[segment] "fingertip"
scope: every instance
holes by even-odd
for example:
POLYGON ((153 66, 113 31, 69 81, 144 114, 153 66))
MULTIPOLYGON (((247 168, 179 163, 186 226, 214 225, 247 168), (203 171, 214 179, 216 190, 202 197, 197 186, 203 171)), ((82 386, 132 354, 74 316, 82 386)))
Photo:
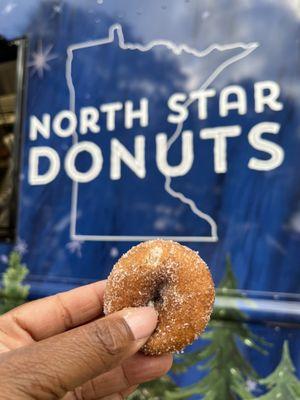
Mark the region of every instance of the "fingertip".
POLYGON ((137 340, 144 339, 150 336, 156 328, 158 320, 158 314, 153 307, 140 307, 136 308, 128 308, 121 311, 122 316, 126 322, 130 329, 136 341, 137 340))
POLYGON ((158 356, 147 356, 142 353, 136 353, 133 357, 127 359, 123 365, 123 368, 126 369, 128 379, 132 384, 150 381, 158 378, 166 374, 171 369, 173 357, 169 354, 158 356))
POLYGON ((121 395, 125 398, 133 393, 138 389, 138 385, 133 385, 135 386, 132 386, 125 390, 121 392, 121 395))
POLYGON ((173 355, 171 354, 163 354, 165 355, 153 356, 144 356, 147 358, 148 366, 149 367, 156 368, 157 372, 157 376, 162 376, 168 373, 168 372, 171 368, 173 363, 173 355))
POLYGON ((171 354, 166 354, 161 356, 160 355, 160 360, 162 365, 163 373, 164 374, 165 374, 171 369, 173 362, 173 355, 171 354))
POLYGON ((104 289, 105 289, 107 283, 107 279, 104 280, 98 281, 97 281, 91 284, 92 285, 96 288, 99 289, 103 290, 104 289))

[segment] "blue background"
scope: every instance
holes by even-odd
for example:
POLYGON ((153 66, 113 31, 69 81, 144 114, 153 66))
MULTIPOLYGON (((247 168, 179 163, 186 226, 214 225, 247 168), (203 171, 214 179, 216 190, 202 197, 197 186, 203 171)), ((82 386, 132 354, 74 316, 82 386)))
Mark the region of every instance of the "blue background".
MULTIPOLYGON (((225 255, 230 253, 240 289, 268 292, 271 297, 279 293, 299 294, 300 284, 299 256, 300 252, 300 159, 298 155, 300 148, 299 31, 300 11, 293 1, 242 1, 224 0, 214 3, 208 0, 116 1, 10 1, 2 0, 0 6, 0 34, 10 38, 26 36, 29 40, 26 116, 24 123, 18 236, 19 246, 30 269, 29 281, 33 297, 46 295, 107 276, 117 258, 134 243, 128 242, 73 241, 70 237, 70 216, 72 183, 62 168, 57 178, 47 186, 30 186, 28 182, 28 153, 32 145, 49 145, 59 152, 62 162, 72 143, 72 138, 63 139, 52 134, 49 140, 40 138, 32 144, 29 139, 29 116, 50 113, 53 118, 60 110, 69 109, 69 92, 65 78, 68 45, 107 37, 110 26, 118 22, 122 27, 126 42, 146 44, 153 40, 162 39, 202 50, 214 43, 258 42, 259 46, 250 55, 226 68, 211 85, 219 92, 224 87, 233 84, 241 85, 247 91, 248 113, 242 116, 233 111, 225 118, 219 117, 217 97, 210 102, 207 121, 198 121, 194 107, 183 128, 194 132, 195 161, 191 170, 186 176, 172 180, 172 187, 192 198, 201 210, 213 217, 217 224, 219 240, 215 243, 190 243, 207 262, 217 284, 224 273, 225 255), (247 137, 249 130, 262 120, 281 123, 280 133, 269 138, 284 148, 285 158, 280 168, 267 172, 253 171, 246 166, 251 157, 266 157, 249 146, 247 137), (213 169, 213 142, 199 139, 200 128, 237 124, 242 127, 242 135, 228 141, 228 170, 226 174, 216 174, 213 169), (261 114, 254 113, 253 82, 274 79, 281 87, 280 100, 285 107, 279 112, 268 110, 261 114), (41 49, 50 51, 49 68, 39 75, 33 64, 35 53, 41 49)), ((80 233, 124 235, 183 236, 209 235, 211 229, 206 222, 196 217, 189 208, 164 191, 164 178, 157 170, 155 163, 155 135, 161 131, 171 136, 175 128, 166 122, 166 100, 172 93, 196 90, 218 65, 235 52, 225 54, 214 53, 200 60, 183 54, 181 58, 163 48, 145 53, 120 51, 116 37, 114 43, 82 50, 73 57, 72 74, 76 88, 76 109, 88 105, 97 107, 103 103, 131 99, 137 105, 140 97, 147 96, 150 106, 150 125, 146 128, 134 127, 128 131, 123 128, 122 116, 118 119, 115 133, 103 131, 98 135, 89 134, 79 139, 93 141, 101 147, 104 159, 104 167, 99 177, 91 183, 79 185, 77 229, 80 233), (141 181, 126 167, 122 165, 122 179, 113 183, 109 178, 110 139, 115 136, 132 152, 135 134, 145 134, 147 179, 141 181)), ((299 331, 256 327, 278 347, 289 334, 294 361, 300 365, 299 331)), ((262 373, 269 372, 278 360, 279 352, 274 350, 269 358, 249 355, 262 373)), ((169 163, 176 164, 181 160, 181 141, 177 141, 170 151, 169 163)), ((6 254, 11 248, 7 245, 1 245, 2 254, 6 254)), ((79 162, 83 169, 89 164, 83 157, 79 162)))

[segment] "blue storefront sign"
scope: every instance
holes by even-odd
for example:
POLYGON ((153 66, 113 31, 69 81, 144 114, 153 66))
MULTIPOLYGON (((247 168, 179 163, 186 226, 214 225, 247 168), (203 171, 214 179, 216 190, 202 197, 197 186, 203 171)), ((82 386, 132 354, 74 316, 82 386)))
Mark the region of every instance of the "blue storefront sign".
MULTIPOLYGON (((289 312, 289 307, 297 310, 300 285, 299 253, 300 233, 299 171, 300 165, 299 32, 300 10, 294 1, 225 1, 218 2, 187 0, 135 1, 20 1, 2 0, 0 12, 0 34, 7 39, 25 38, 28 46, 26 67, 25 113, 22 132, 23 142, 19 182, 18 245, 30 270, 29 280, 32 297, 43 296, 106 277, 119 256, 137 242, 158 237, 172 239, 186 244, 199 252, 209 265, 217 286, 223 276, 226 256, 230 256, 239 289, 254 302, 247 309, 253 321, 268 320, 277 300, 281 316, 271 318, 282 322, 282 301, 288 301, 284 322, 289 328, 277 331, 254 324, 254 328, 281 348, 282 341, 289 336, 294 362, 299 366, 299 312, 289 312), (267 308, 261 311, 258 299, 264 299, 267 308)), ((248 353, 249 359, 261 369, 263 375, 276 365, 280 353, 272 350, 269 359, 248 353)), ((2 254, 9 252, 12 245, 2 244, 2 254)))

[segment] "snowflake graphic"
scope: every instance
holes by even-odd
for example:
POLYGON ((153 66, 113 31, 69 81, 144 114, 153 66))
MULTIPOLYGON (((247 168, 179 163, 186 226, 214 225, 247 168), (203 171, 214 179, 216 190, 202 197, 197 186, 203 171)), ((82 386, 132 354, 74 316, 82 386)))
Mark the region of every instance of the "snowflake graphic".
POLYGON ((60 14, 62 10, 62 6, 61 4, 58 4, 54 5, 53 9, 55 13, 59 14, 59 12, 60 14))
POLYGON ((8 256, 4 254, 0 256, 0 260, 3 264, 7 264, 8 262, 8 256))
POLYGON ((2 13, 3 14, 9 14, 11 13, 13 9, 17 7, 17 4, 15 3, 9 3, 3 8, 2 13))
POLYGON ((257 382, 254 381, 250 379, 249 378, 246 382, 246 386, 249 391, 252 392, 257 388, 257 382))
POLYGON ((18 238, 17 242, 14 248, 14 250, 18 252, 21 255, 25 255, 23 254, 27 253, 28 249, 27 243, 23 240, 19 238, 18 238))
POLYGON ((112 247, 110 250, 110 255, 112 258, 116 258, 119 254, 119 250, 115 247, 112 247))
POLYGON ((207 19, 210 15, 210 12, 208 11, 204 11, 201 16, 203 19, 207 19))
POLYGON ((66 245, 67 250, 68 249, 71 254, 75 254, 79 257, 81 258, 82 256, 82 246, 84 242, 83 241, 79 241, 75 240, 70 242, 69 241, 66 245))
POLYGON ((32 53, 32 59, 28 64, 29 67, 32 67, 32 77, 35 73, 36 74, 40 77, 38 78, 43 78, 45 70, 46 71, 52 70, 49 64, 50 61, 56 59, 58 56, 55 54, 51 54, 52 48, 53 50, 53 45, 49 45, 44 49, 41 39, 38 43, 38 45, 37 50, 32 53))

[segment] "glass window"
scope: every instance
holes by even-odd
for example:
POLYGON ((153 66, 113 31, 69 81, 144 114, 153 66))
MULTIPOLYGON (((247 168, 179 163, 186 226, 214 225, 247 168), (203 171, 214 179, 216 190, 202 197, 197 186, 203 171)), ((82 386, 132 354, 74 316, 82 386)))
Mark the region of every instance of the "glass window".
POLYGON ((20 40, 9 42, 0 38, 0 240, 10 240, 14 239, 17 221, 17 201, 19 181, 19 162, 22 113, 23 78, 24 72, 24 62, 25 40, 20 40))

